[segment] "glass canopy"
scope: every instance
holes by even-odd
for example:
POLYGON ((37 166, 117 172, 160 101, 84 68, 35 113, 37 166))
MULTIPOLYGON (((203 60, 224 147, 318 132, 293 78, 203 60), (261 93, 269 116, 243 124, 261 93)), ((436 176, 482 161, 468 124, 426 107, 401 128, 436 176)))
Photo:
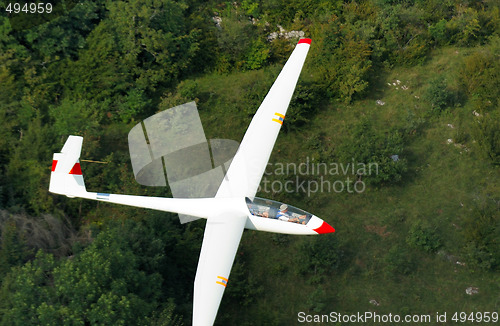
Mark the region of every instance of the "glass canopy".
POLYGON ((292 222, 302 224, 307 224, 311 218, 312 214, 298 208, 279 202, 263 198, 255 197, 253 201, 246 197, 246 202, 249 210, 251 214, 255 216, 259 216, 265 218, 275 219, 288 222, 292 222))

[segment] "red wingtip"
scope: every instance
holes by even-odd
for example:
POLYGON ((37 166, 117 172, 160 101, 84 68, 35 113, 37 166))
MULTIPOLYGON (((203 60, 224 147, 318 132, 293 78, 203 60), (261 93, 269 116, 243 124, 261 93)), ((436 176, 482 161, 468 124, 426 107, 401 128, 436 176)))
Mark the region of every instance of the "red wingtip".
POLYGON ((323 221, 322 225, 314 230, 316 232, 319 234, 331 233, 335 232, 335 229, 327 223, 323 221))
POLYGON ((300 39, 298 42, 298 44, 304 43, 311 44, 311 42, 312 40, 308 38, 303 38, 304 39, 300 39))

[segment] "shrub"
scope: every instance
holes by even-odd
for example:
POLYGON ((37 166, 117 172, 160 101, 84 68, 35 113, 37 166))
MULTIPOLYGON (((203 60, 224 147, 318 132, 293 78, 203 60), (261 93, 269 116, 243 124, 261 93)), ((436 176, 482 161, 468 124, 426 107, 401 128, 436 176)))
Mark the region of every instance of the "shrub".
POLYGON ((475 51, 469 56, 465 58, 463 63, 459 71, 459 81, 461 86, 461 90, 472 100, 478 109, 487 109, 496 107, 498 100, 498 89, 500 89, 500 62, 497 57, 496 53, 500 50, 500 39, 495 37, 492 41, 492 45, 486 48, 475 51))
POLYGON ((390 249, 384 257, 385 271, 387 274, 398 275, 408 275, 415 270, 416 263, 413 257, 409 251, 405 246, 400 246, 396 245, 390 248, 390 249))
POLYGON ((472 132, 482 155, 489 159, 495 165, 500 165, 500 111, 496 111, 494 112, 485 114, 476 118, 476 123, 474 124, 472 132))
POLYGON ((476 205, 464 219, 463 235, 466 242, 464 248, 464 252, 469 265, 487 270, 500 270, 500 208, 491 201, 480 205, 476 205))
POLYGON ((434 229, 424 221, 418 220, 411 226, 410 230, 406 239, 407 244, 413 247, 422 249, 427 252, 433 252, 437 250, 441 246, 441 242, 434 229))
POLYGON ((118 105, 118 114, 123 122, 126 123, 132 121, 145 111, 146 107, 148 107, 151 101, 152 100, 148 99, 144 91, 140 89, 130 89, 127 93, 123 100, 123 102, 118 105))
POLYGON ((286 131, 298 128, 307 123, 312 116, 316 113, 318 108, 321 104, 322 96, 320 88, 311 83, 303 82, 299 83, 294 92, 287 114, 286 122, 284 125, 286 131))
POLYGON ((324 310, 327 306, 327 299, 326 294, 324 289, 320 287, 318 287, 318 288, 310 293, 307 299, 306 303, 309 309, 314 312, 317 313, 323 312, 324 310))
POLYGON ((434 24, 429 26, 428 29, 430 35, 436 44, 440 45, 444 45, 449 43, 449 39, 446 27, 446 21, 445 19, 441 19, 440 21, 434 24))
POLYGON ((316 77, 320 86, 324 88, 326 93, 329 97, 339 99, 346 103, 350 103, 356 95, 360 95, 367 90, 369 84, 368 81, 372 66, 372 62, 370 58, 372 53, 372 48, 366 41, 358 39, 356 31, 345 32, 343 26, 338 19, 334 19, 334 21, 325 27, 324 37, 320 41, 319 50, 311 56, 311 64, 317 72, 316 77))
POLYGON ((345 137, 343 141, 335 151, 341 162, 355 162, 355 164, 362 163, 367 167, 376 167, 375 171, 367 171, 368 175, 362 175, 368 183, 375 184, 386 183, 394 183, 400 181, 407 168, 407 163, 405 159, 401 157, 403 151, 404 139, 402 135, 398 130, 392 129, 386 132, 376 132, 373 122, 368 118, 365 117, 350 127, 349 135, 345 137))
POLYGON ((423 62, 430 48, 430 41, 426 26, 422 18, 426 14, 423 10, 417 6, 413 6, 394 5, 392 6, 384 6, 377 15, 378 40, 372 42, 374 45, 380 47, 384 54, 390 64, 407 65, 419 64, 423 62))
POLYGON ((226 73, 236 68, 237 69, 245 68, 245 61, 250 50, 253 41, 257 36, 256 29, 246 17, 231 9, 226 9, 222 18, 221 28, 217 30, 217 38, 219 47, 219 51, 216 67, 216 71, 223 73, 226 73))
POLYGON ((321 236, 304 242, 300 249, 300 264, 301 268, 300 272, 304 274, 310 273, 314 275, 322 275, 332 271, 338 268, 340 264, 343 252, 336 237, 326 236, 321 236))
POLYGON ((238 302, 241 306, 248 307, 261 295, 264 290, 262 286, 252 277, 244 261, 246 258, 243 254, 239 253, 231 270, 231 286, 226 290, 227 301, 238 302))
POLYGON ((177 91, 181 97, 188 99, 194 100, 197 96, 199 92, 199 90, 198 83, 194 80, 184 80, 177 85, 177 91))
POLYGON ((259 40, 254 41, 251 46, 246 57, 245 68, 249 70, 253 70, 261 68, 267 61, 269 57, 270 49, 268 44, 263 42, 260 38, 259 40))
POLYGON ((447 82, 444 76, 440 75, 430 81, 429 86, 426 92, 425 97, 427 101, 431 104, 433 110, 439 112, 445 108, 451 105, 453 96, 448 88, 447 82))
POLYGON ((459 11, 457 15, 454 15, 452 19, 447 23, 448 28, 454 32, 454 41, 461 45, 471 45, 478 40, 481 33, 481 29, 482 27, 479 20, 479 15, 477 11, 472 8, 467 8, 464 10, 459 11))

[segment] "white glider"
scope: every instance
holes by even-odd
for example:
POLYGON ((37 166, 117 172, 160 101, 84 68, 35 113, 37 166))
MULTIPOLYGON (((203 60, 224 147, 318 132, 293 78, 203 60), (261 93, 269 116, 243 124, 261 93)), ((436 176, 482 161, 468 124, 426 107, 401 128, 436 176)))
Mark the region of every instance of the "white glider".
POLYGON ((79 159, 84 138, 70 135, 60 153, 54 153, 49 191, 53 193, 83 198, 188 215, 207 219, 206 227, 194 284, 193 325, 213 325, 224 292, 239 243, 244 229, 248 229, 290 234, 298 234, 311 235, 335 232, 334 228, 316 216, 294 207, 270 200, 255 197, 258 188, 281 126, 311 43, 311 39, 301 39, 250 123, 239 148, 214 198, 166 198, 87 192, 85 186, 79 159))

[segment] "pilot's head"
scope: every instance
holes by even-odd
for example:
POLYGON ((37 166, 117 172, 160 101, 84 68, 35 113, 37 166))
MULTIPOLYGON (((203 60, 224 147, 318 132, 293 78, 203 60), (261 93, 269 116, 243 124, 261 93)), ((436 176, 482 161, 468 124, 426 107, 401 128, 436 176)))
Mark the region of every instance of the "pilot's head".
POLYGON ((282 204, 280 207, 280 211, 285 212, 288 210, 288 206, 286 204, 282 204))

